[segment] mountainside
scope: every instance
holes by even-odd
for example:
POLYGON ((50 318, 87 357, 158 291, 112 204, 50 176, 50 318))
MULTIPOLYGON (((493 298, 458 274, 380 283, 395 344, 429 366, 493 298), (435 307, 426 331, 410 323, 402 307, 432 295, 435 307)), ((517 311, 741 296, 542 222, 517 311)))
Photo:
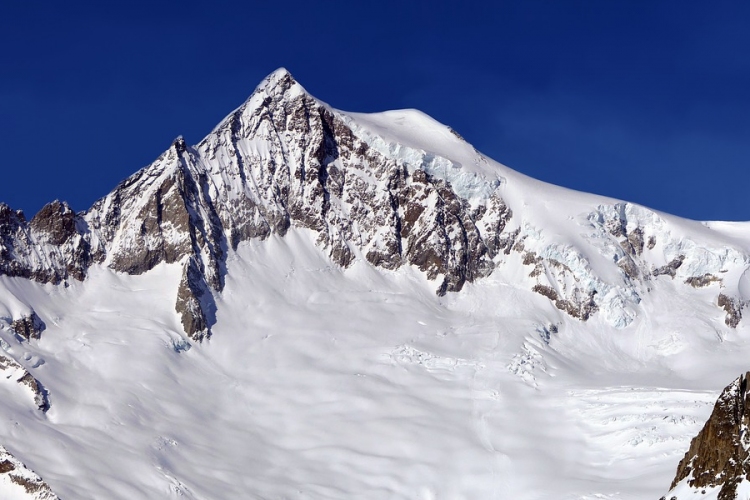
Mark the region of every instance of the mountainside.
POLYGON ((411 264, 438 281, 437 294, 461 290, 464 284, 489 275, 498 263, 498 255, 517 252, 536 279, 532 288, 572 316, 584 320, 602 306, 624 327, 631 319, 627 306, 636 306, 643 297, 644 283, 662 275, 677 278, 696 289, 719 284, 716 303, 727 312, 727 325, 737 326, 745 300, 737 287, 749 259, 744 250, 720 245, 721 236, 694 237, 685 242, 655 212, 625 203, 605 203, 591 207, 583 225, 592 247, 619 270, 597 269, 584 252, 564 241, 531 242, 544 227, 527 218, 521 206, 515 219, 504 198, 502 185, 512 173, 484 158, 446 128, 415 112, 392 113, 394 123, 408 133, 404 144, 380 130, 390 125, 387 115, 371 118, 338 112, 309 96, 287 71, 281 69, 268 77, 252 96, 196 147, 188 147, 181 137, 151 165, 139 171, 84 213, 76 214, 63 202, 51 202, 27 223, 22 214, 0 204, 0 230, 4 236, 0 273, 56 284, 70 279, 83 280, 90 265, 101 263, 121 273, 142 274, 160 263, 181 262, 183 269, 176 306, 187 334, 197 341, 210 334, 211 294, 222 290, 226 252, 245 240, 285 234, 291 226, 315 230, 318 244, 339 266, 348 267, 355 258, 363 258, 373 265, 390 270, 411 264), (422 139, 430 146, 438 140, 449 152, 446 156, 408 143, 422 139))
POLYGON ((451 129, 412 109, 364 115, 336 110, 309 95, 283 68, 268 76, 248 99, 195 147, 178 138, 156 161, 129 177, 85 212, 75 213, 65 202, 53 201, 31 219, 0 203, 0 344, 8 397, 0 401, 0 442, 36 471, 61 498, 230 498, 509 498, 628 498, 659 497, 726 374, 747 370, 748 338, 743 311, 750 297, 750 224, 688 221, 622 201, 571 191, 533 180, 483 156, 451 129))

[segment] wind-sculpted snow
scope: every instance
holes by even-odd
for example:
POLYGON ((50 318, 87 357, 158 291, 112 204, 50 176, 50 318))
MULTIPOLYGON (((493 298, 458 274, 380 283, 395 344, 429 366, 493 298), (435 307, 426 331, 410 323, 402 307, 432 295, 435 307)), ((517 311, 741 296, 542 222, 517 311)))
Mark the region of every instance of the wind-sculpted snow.
MULTIPOLYGON (((470 201, 480 201, 489 199, 500 185, 502 181, 498 174, 486 176, 467 168, 462 165, 442 156, 402 144, 395 139, 391 142, 356 121, 350 117, 344 116, 344 122, 351 127, 353 133, 363 140, 368 146, 384 156, 393 158, 411 173, 417 170, 422 170, 430 176, 444 180, 450 184, 457 196, 470 201)), ((478 154, 478 161, 486 161, 478 154)), ((422 117, 408 117, 418 120, 422 117)), ((403 116, 396 119, 404 119, 403 116)))

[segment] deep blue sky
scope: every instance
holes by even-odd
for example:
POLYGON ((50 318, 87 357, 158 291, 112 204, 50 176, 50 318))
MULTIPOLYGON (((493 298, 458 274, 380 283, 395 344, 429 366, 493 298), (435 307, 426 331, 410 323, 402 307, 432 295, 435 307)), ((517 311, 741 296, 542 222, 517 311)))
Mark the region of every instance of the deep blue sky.
POLYGON ((517 170, 548 182, 636 202, 694 219, 750 220, 750 2, 531 1, 503 2, 298 2, 207 2, 50 2, 7 0, 0 7, 0 200, 33 215, 45 202, 58 198, 83 211, 124 178, 154 160, 180 133, 194 145, 250 93, 265 75, 283 65, 315 96, 340 109, 362 112, 415 107, 451 126, 484 153, 517 170))

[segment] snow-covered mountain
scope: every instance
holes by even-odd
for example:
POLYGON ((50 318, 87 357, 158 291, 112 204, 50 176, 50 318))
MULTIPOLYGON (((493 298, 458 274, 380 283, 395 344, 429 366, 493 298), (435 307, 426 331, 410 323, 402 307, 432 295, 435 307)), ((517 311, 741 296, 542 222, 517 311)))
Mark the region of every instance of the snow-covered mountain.
POLYGON ((560 188, 531 179, 483 156, 451 129, 412 109, 371 114, 341 112, 313 98, 283 68, 268 76, 244 104, 229 115, 196 147, 179 138, 153 163, 134 174, 85 212, 75 213, 63 202, 52 202, 32 218, 0 204, 0 343, 7 396, 0 401, 0 444, 35 471, 62 498, 435 498, 656 498, 667 489, 680 459, 726 381, 747 369, 748 331, 741 314, 750 296, 750 224, 693 222, 628 203, 560 188))

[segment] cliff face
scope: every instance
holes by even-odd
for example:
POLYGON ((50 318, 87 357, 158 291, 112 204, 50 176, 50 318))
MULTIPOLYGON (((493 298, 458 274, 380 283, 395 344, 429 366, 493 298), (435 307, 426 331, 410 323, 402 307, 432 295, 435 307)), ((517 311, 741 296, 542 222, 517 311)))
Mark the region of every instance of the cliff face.
POLYGON ((719 500, 733 500, 738 498, 738 489, 743 483, 750 484, 750 434, 748 433, 750 421, 750 401, 748 391, 749 372, 736 379, 723 390, 714 407, 713 412, 701 431, 692 441, 689 449, 679 464, 675 478, 670 487, 670 493, 664 498, 680 498, 696 492, 717 491, 719 500))

